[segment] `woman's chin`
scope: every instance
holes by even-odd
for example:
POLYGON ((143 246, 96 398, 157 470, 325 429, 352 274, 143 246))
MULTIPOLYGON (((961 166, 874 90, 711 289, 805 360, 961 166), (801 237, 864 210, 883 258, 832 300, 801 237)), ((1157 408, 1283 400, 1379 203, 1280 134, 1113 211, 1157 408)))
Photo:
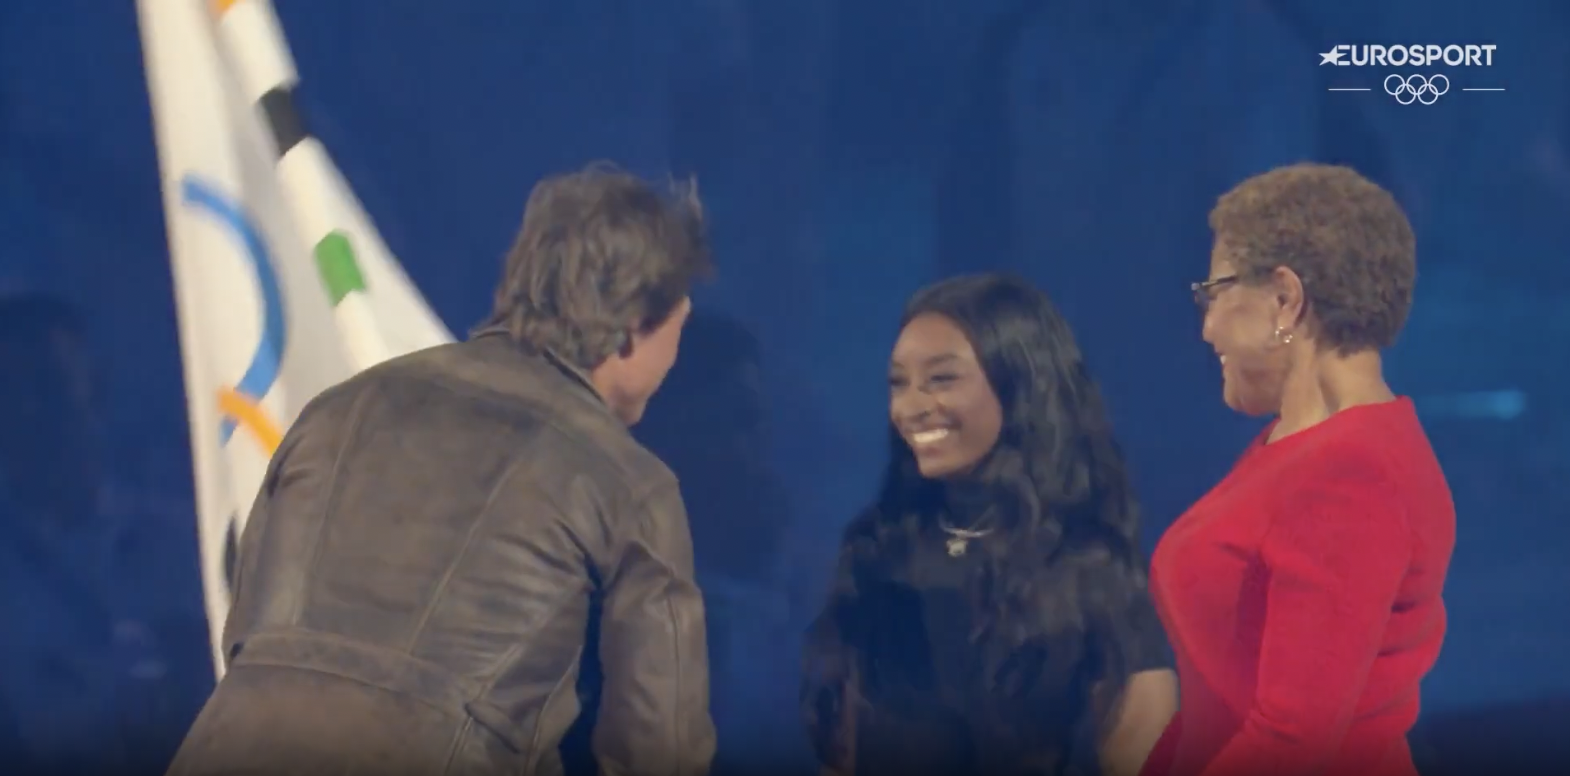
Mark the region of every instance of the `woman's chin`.
POLYGON ((924 460, 918 459, 917 468, 920 475, 924 478, 930 480, 944 480, 951 479, 962 474, 965 467, 957 465, 951 461, 940 459, 934 459, 924 460))
POLYGON ((1271 403, 1258 396, 1249 393, 1229 385, 1224 390, 1223 394, 1224 402, 1230 409, 1241 414, 1252 417, 1258 417, 1274 414, 1275 410, 1271 403))

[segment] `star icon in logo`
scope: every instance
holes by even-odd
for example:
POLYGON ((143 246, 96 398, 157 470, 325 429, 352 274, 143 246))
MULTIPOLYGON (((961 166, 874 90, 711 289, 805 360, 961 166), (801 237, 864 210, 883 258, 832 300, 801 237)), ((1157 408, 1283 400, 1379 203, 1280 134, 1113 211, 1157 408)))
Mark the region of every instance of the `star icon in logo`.
POLYGON ((1320 65, 1339 65, 1343 64, 1341 59, 1345 52, 1338 47, 1328 52, 1319 54, 1321 58, 1320 65))

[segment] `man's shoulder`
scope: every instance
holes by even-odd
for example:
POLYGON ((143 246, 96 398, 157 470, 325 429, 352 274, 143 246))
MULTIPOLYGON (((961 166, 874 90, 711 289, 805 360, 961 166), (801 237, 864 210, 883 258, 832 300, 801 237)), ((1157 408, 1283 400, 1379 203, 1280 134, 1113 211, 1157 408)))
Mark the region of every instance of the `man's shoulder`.
POLYGON ((521 454, 529 459, 522 464, 534 470, 533 478, 544 483, 591 482, 600 489, 613 491, 627 498, 640 498, 660 485, 675 482, 675 477, 666 464, 634 438, 624 426, 611 427, 577 413, 553 411, 539 408, 540 433, 521 454))
POLYGON ((472 420, 483 433, 513 436, 518 454, 539 460, 524 463, 539 472, 539 477, 555 481, 587 477, 603 485, 614 482, 636 494, 675 477, 664 463, 637 441, 591 390, 541 357, 530 356, 505 346, 497 337, 438 346, 392 359, 362 373, 357 379, 373 392, 413 391, 472 420))

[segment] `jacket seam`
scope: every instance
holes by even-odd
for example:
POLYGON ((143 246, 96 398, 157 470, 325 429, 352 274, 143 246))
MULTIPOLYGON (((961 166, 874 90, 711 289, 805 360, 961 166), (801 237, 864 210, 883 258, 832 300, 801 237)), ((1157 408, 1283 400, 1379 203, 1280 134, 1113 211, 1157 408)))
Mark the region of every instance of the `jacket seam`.
POLYGON ((453 772, 454 767, 463 748, 464 743, 472 731, 476 723, 472 716, 464 714, 449 744, 447 755, 444 762, 442 773, 449 774, 453 772))
POLYGON ((463 565, 482 527, 486 525, 493 514, 493 508, 499 496, 525 463, 538 460, 531 457, 518 456, 509 466, 488 495, 485 503, 468 531, 463 544, 454 560, 447 568, 432 594, 426 607, 405 644, 404 651, 412 653, 452 580, 463 565))
POLYGON ((361 422, 365 403, 375 391, 375 387, 369 387, 353 401, 344 432, 338 442, 338 446, 328 480, 321 510, 321 519, 316 522, 316 529, 311 541, 310 560, 304 567, 302 577, 302 588, 297 596, 288 622, 293 626, 298 626, 306 607, 306 600, 310 594, 310 581, 314 579, 322 554, 322 538, 326 532, 334 511, 333 506, 337 500, 337 483, 345 455, 352 446, 353 438, 361 422))
MULTIPOLYGON (((529 738, 529 748, 526 755, 525 772, 531 774, 538 761, 537 755, 541 748, 540 743, 542 732, 542 720, 566 687, 568 677, 572 675, 573 671, 564 671, 541 704, 540 709, 529 738)), ((579 647, 576 653, 572 664, 581 667, 584 651, 584 647, 579 647)))
MULTIPOLYGON (((687 679, 682 660, 683 646, 676 608, 669 595, 665 595, 665 603, 672 633, 671 637, 675 667, 676 702, 685 705, 687 701, 687 679)), ((680 759, 689 748, 689 741, 683 720, 685 714, 676 713, 672 715, 672 731, 673 741, 677 744, 675 752, 670 753, 673 758, 673 774, 679 776, 681 770, 680 759)))
MULTIPOLYGON (((667 587, 662 594, 670 636, 675 687, 674 697, 679 705, 687 704, 687 688, 688 680, 683 663, 684 648, 678 610, 667 587)), ((681 772, 680 758, 688 751, 690 742, 682 713, 673 713, 670 722, 670 732, 675 751, 669 753, 673 776, 679 776, 681 772)), ((649 497, 662 488, 677 488, 676 497, 680 498, 679 485, 665 478, 656 478, 656 481, 638 490, 640 497, 637 501, 644 520, 654 529, 660 528, 654 524, 656 515, 649 505, 651 501, 649 497)))

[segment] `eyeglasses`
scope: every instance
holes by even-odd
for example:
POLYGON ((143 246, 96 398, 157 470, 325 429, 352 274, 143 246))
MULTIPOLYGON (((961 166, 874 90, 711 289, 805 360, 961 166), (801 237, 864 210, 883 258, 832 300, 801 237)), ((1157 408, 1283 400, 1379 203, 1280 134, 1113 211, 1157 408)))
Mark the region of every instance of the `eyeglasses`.
POLYGON ((1238 281, 1240 276, 1234 274, 1205 281, 1192 283, 1190 285, 1195 303, 1202 311, 1207 309, 1214 298, 1213 289, 1238 281))

